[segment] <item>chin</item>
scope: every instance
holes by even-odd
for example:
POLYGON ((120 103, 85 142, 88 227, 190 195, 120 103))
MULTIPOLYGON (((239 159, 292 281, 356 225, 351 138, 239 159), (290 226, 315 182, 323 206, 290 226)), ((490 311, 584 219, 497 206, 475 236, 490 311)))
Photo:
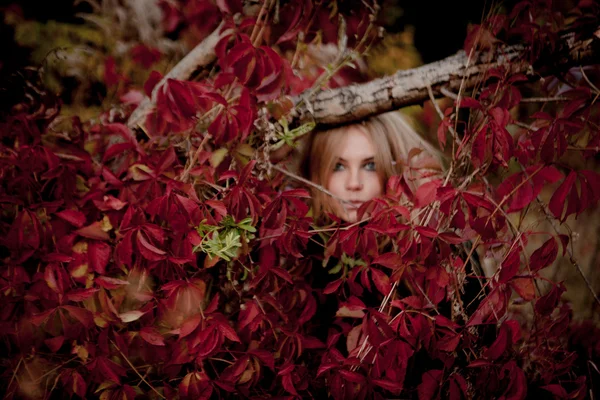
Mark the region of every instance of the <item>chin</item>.
POLYGON ((357 217, 357 211, 355 210, 351 210, 343 217, 342 218, 342 219, 344 222, 353 223, 357 222, 358 218, 357 217))

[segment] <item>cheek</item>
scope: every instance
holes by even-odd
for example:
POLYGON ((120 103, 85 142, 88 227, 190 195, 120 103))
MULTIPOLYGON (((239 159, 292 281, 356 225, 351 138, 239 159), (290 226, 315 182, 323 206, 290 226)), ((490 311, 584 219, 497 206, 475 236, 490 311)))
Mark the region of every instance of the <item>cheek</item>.
POLYGON ((367 182, 369 182, 368 189, 369 199, 371 199, 382 195, 383 193, 383 185, 380 178, 379 180, 378 176, 376 179, 371 179, 367 182))
POLYGON ((342 173, 338 172, 338 173, 331 174, 327 182, 327 184, 325 188, 334 194, 340 194, 342 191, 344 186, 343 181, 342 173))

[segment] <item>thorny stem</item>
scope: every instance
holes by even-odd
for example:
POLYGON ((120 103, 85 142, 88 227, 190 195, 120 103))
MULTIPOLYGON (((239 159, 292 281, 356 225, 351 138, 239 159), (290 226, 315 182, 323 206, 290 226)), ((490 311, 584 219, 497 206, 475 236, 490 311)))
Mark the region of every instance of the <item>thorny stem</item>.
POLYGON ((160 392, 145 379, 131 362, 128 358, 121 350, 113 340, 111 339, 110 341, 124 359, 133 370, 144 383, 148 386, 162 399, 166 399, 160 392))

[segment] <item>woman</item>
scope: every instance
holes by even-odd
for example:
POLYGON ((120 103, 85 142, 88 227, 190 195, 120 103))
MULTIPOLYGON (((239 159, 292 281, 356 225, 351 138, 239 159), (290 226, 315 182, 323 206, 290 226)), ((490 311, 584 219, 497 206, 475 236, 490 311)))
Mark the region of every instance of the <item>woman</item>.
POLYGON ((425 163, 427 155, 435 157, 439 154, 434 148, 421 139, 418 135, 397 112, 388 112, 368 119, 362 122, 314 133, 307 144, 305 156, 301 166, 303 175, 308 179, 326 189, 330 194, 312 187, 313 211, 316 220, 322 220, 328 213, 333 214, 346 222, 357 222, 357 209, 365 202, 382 195, 387 181, 391 176, 404 174, 413 190, 432 174, 432 169, 439 169, 439 161, 425 163), (428 164, 426 170, 417 170, 410 167, 419 164, 428 164))
MULTIPOLYGON (((313 133, 305 149, 305 155, 301 167, 305 177, 322 188, 311 188, 312 196, 313 214, 317 222, 323 221, 329 213, 348 223, 358 222, 357 211, 362 204, 376 197, 384 195, 387 180, 394 175, 403 175, 410 189, 414 191, 422 184, 429 180, 440 177, 441 167, 441 154, 417 134, 397 112, 388 112, 368 119, 362 122, 313 133)), ((472 279, 464 284, 463 301, 476 308, 480 302, 473 301, 481 292, 480 282, 472 279)), ((470 261, 466 270, 468 274, 482 275, 477 253, 470 255, 470 261)), ((470 247, 470 242, 460 247, 451 247, 465 255, 470 247)), ((326 281, 332 277, 322 274, 317 277, 316 281, 326 281)), ((390 243, 385 240, 380 245, 386 246, 390 243)), ((409 287, 410 294, 418 293, 409 287)))

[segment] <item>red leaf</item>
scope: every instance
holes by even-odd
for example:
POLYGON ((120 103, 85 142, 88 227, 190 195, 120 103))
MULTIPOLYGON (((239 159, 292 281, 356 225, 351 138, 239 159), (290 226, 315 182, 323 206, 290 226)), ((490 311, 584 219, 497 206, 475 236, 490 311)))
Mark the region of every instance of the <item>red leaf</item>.
POLYGON ((491 202, 487 200, 482 196, 478 194, 473 194, 468 192, 464 192, 460 194, 467 204, 474 207, 480 207, 491 211, 495 209, 491 202))
POLYGON ((106 267, 110 258, 111 254, 111 247, 107 243, 96 241, 92 241, 88 243, 88 254, 90 265, 95 272, 102 275, 106 273, 106 267))
POLYGON ((223 336, 219 330, 214 327, 210 327, 200 332, 197 336, 198 346, 197 345, 198 356, 202 357, 206 357, 222 345, 223 341, 223 336))
POLYGON ((241 342, 234 329, 229 325, 227 321, 220 321, 216 324, 220 332, 227 338, 232 341, 240 343, 241 342))
POLYGON ((485 352, 485 357, 494 361, 501 357, 507 349, 509 349, 512 345, 512 337, 510 329, 507 325, 503 324, 500 328, 498 336, 494 342, 485 352))
POLYGON ((555 239, 553 237, 548 240, 530 256, 530 267, 533 272, 535 272, 548 266, 552 264, 556 258, 558 254, 558 246, 555 239))
POLYGON ((126 151, 131 149, 135 149, 135 144, 130 142, 120 142, 122 143, 117 143, 110 146, 105 152, 103 156, 102 161, 104 163, 114 157, 117 156, 123 155, 126 151))
POLYGON ((396 382, 384 379, 371 379, 371 382, 376 385, 397 395, 398 393, 399 395, 402 390, 404 386, 396 382))
POLYGON ((80 307, 65 305, 61 307, 67 311, 70 315, 80 322, 83 325, 87 328, 91 328, 93 325, 93 318, 91 312, 86 309, 80 307))
POLYGON ((121 285, 127 285, 131 284, 127 281, 115 278, 108 277, 104 276, 99 276, 101 277, 97 277, 94 281, 100 286, 104 288, 109 290, 118 288, 121 285))
POLYGON ((259 308, 254 301, 249 301, 242 305, 238 320, 239 326, 238 330, 242 331, 246 326, 250 326, 251 331, 255 331, 254 330, 256 326, 256 321, 260 319, 261 312, 259 308))
POLYGON ((559 301, 562 294, 565 290, 564 286, 562 284, 558 284, 553 286, 551 290, 545 295, 538 299, 535 305, 535 311, 541 315, 544 316, 550 315, 557 305, 559 301))
POLYGON ((443 371, 439 370, 432 370, 425 372, 422 376, 422 381, 417 388, 419 400, 429 400, 435 398, 438 392, 441 380, 443 376, 443 371))
POLYGON ((80 229, 86 222, 86 218, 85 214, 77 210, 73 210, 64 210, 56 213, 57 216, 66 221, 70 223, 80 229))
POLYGON ((182 323, 179 333, 181 338, 185 337, 192 333, 199 325, 202 319, 202 317, 200 314, 196 314, 182 323))
POLYGON ((366 378, 362 375, 358 373, 342 369, 340 371, 339 369, 339 374, 347 381, 354 383, 358 383, 359 384, 364 382, 366 378))
POLYGON ((535 288, 533 279, 529 277, 516 277, 511 280, 510 285, 520 296, 523 300, 528 301, 532 301, 535 297, 535 288))
POLYGON ((499 283, 506 283, 517 274, 520 266, 520 254, 518 246, 514 246, 503 262, 500 270, 499 279, 499 283))
POLYGON ((382 265, 393 270, 400 268, 402 265, 402 258, 400 254, 393 252, 385 253, 377 257, 373 260, 373 264, 377 264, 382 265))
POLYGON ((576 177, 576 172, 572 170, 559 187, 554 193, 549 203, 549 208, 556 218, 557 218, 563 223, 566 219, 573 211, 571 210, 572 206, 571 204, 567 204, 567 197, 574 189, 574 185, 576 177), (566 205, 567 207, 566 211, 564 211, 566 205))
POLYGON ((111 239, 107 232, 104 232, 102 222, 97 221, 83 228, 77 230, 76 233, 84 237, 92 239, 101 240, 105 240, 107 241, 111 239))
POLYGON ((425 183, 419 186, 415 195, 417 202, 417 207, 423 207, 433 202, 436 198, 437 190, 441 185, 443 181, 436 179, 425 183))
POLYGON ((203 372, 191 372, 185 376, 178 386, 179 390, 179 393, 183 400, 208 400, 211 398, 213 390, 210 379, 203 372))
POLYGON ((330 294, 336 292, 339 288, 343 281, 342 279, 338 279, 334 281, 327 284, 323 290, 323 293, 326 294, 330 294))
POLYGON ((67 299, 71 301, 83 301, 89 299, 95 293, 100 289, 93 288, 89 288, 87 289, 76 289, 71 291, 66 294, 67 299))
POLYGON ((448 243, 453 244, 460 244, 464 242, 469 239, 464 239, 452 232, 445 232, 439 234, 438 237, 448 243))
POLYGON ((480 324, 495 323, 505 315, 510 293, 500 287, 493 290, 481 303, 469 320, 467 326, 479 325, 480 324))
POLYGON ((53 353, 56 353, 62 346, 65 340, 65 336, 58 336, 53 338, 47 339, 45 339, 44 342, 53 353))
POLYGON ((467 382, 462 376, 456 373, 451 376, 450 382, 449 395, 449 400, 457 400, 468 399, 467 390, 467 382))
POLYGON ((137 233, 137 238, 139 246, 138 247, 142 256, 150 261, 160 261, 165 259, 166 252, 154 246, 146 239, 144 234, 140 230, 137 233))
POLYGON ((149 97, 151 97, 152 93, 152 92, 157 84, 161 81, 163 77, 161 73, 155 70, 154 70, 152 71, 151 71, 148 78, 144 84, 144 90, 145 94, 149 97))
POLYGON ((391 286, 389 277, 383 272, 378 269, 374 268, 370 268, 371 276, 372 280, 379 292, 386 296, 388 295, 391 290, 391 286))
POLYGON ((554 395, 559 399, 565 399, 569 398, 568 394, 565 388, 558 384, 551 384, 549 385, 541 386, 541 388, 550 392, 554 395))
POLYGON ((222 216, 226 216, 227 215, 227 211, 226 207, 223 203, 223 202, 216 200, 208 200, 204 202, 216 211, 216 212, 222 216))
POLYGON ((294 386, 291 374, 286 374, 282 376, 282 385, 285 390, 295 396, 299 396, 294 386))
POLYGON ((461 97, 459 107, 464 108, 469 108, 482 109, 481 105, 476 99, 467 97, 461 97))
POLYGON ((430 238, 435 238, 438 236, 438 232, 435 229, 423 226, 418 226, 414 228, 417 232, 423 236, 430 238))
POLYGON ((140 330, 140 337, 150 344, 157 346, 165 346, 164 338, 155 328, 151 327, 145 327, 140 330))

